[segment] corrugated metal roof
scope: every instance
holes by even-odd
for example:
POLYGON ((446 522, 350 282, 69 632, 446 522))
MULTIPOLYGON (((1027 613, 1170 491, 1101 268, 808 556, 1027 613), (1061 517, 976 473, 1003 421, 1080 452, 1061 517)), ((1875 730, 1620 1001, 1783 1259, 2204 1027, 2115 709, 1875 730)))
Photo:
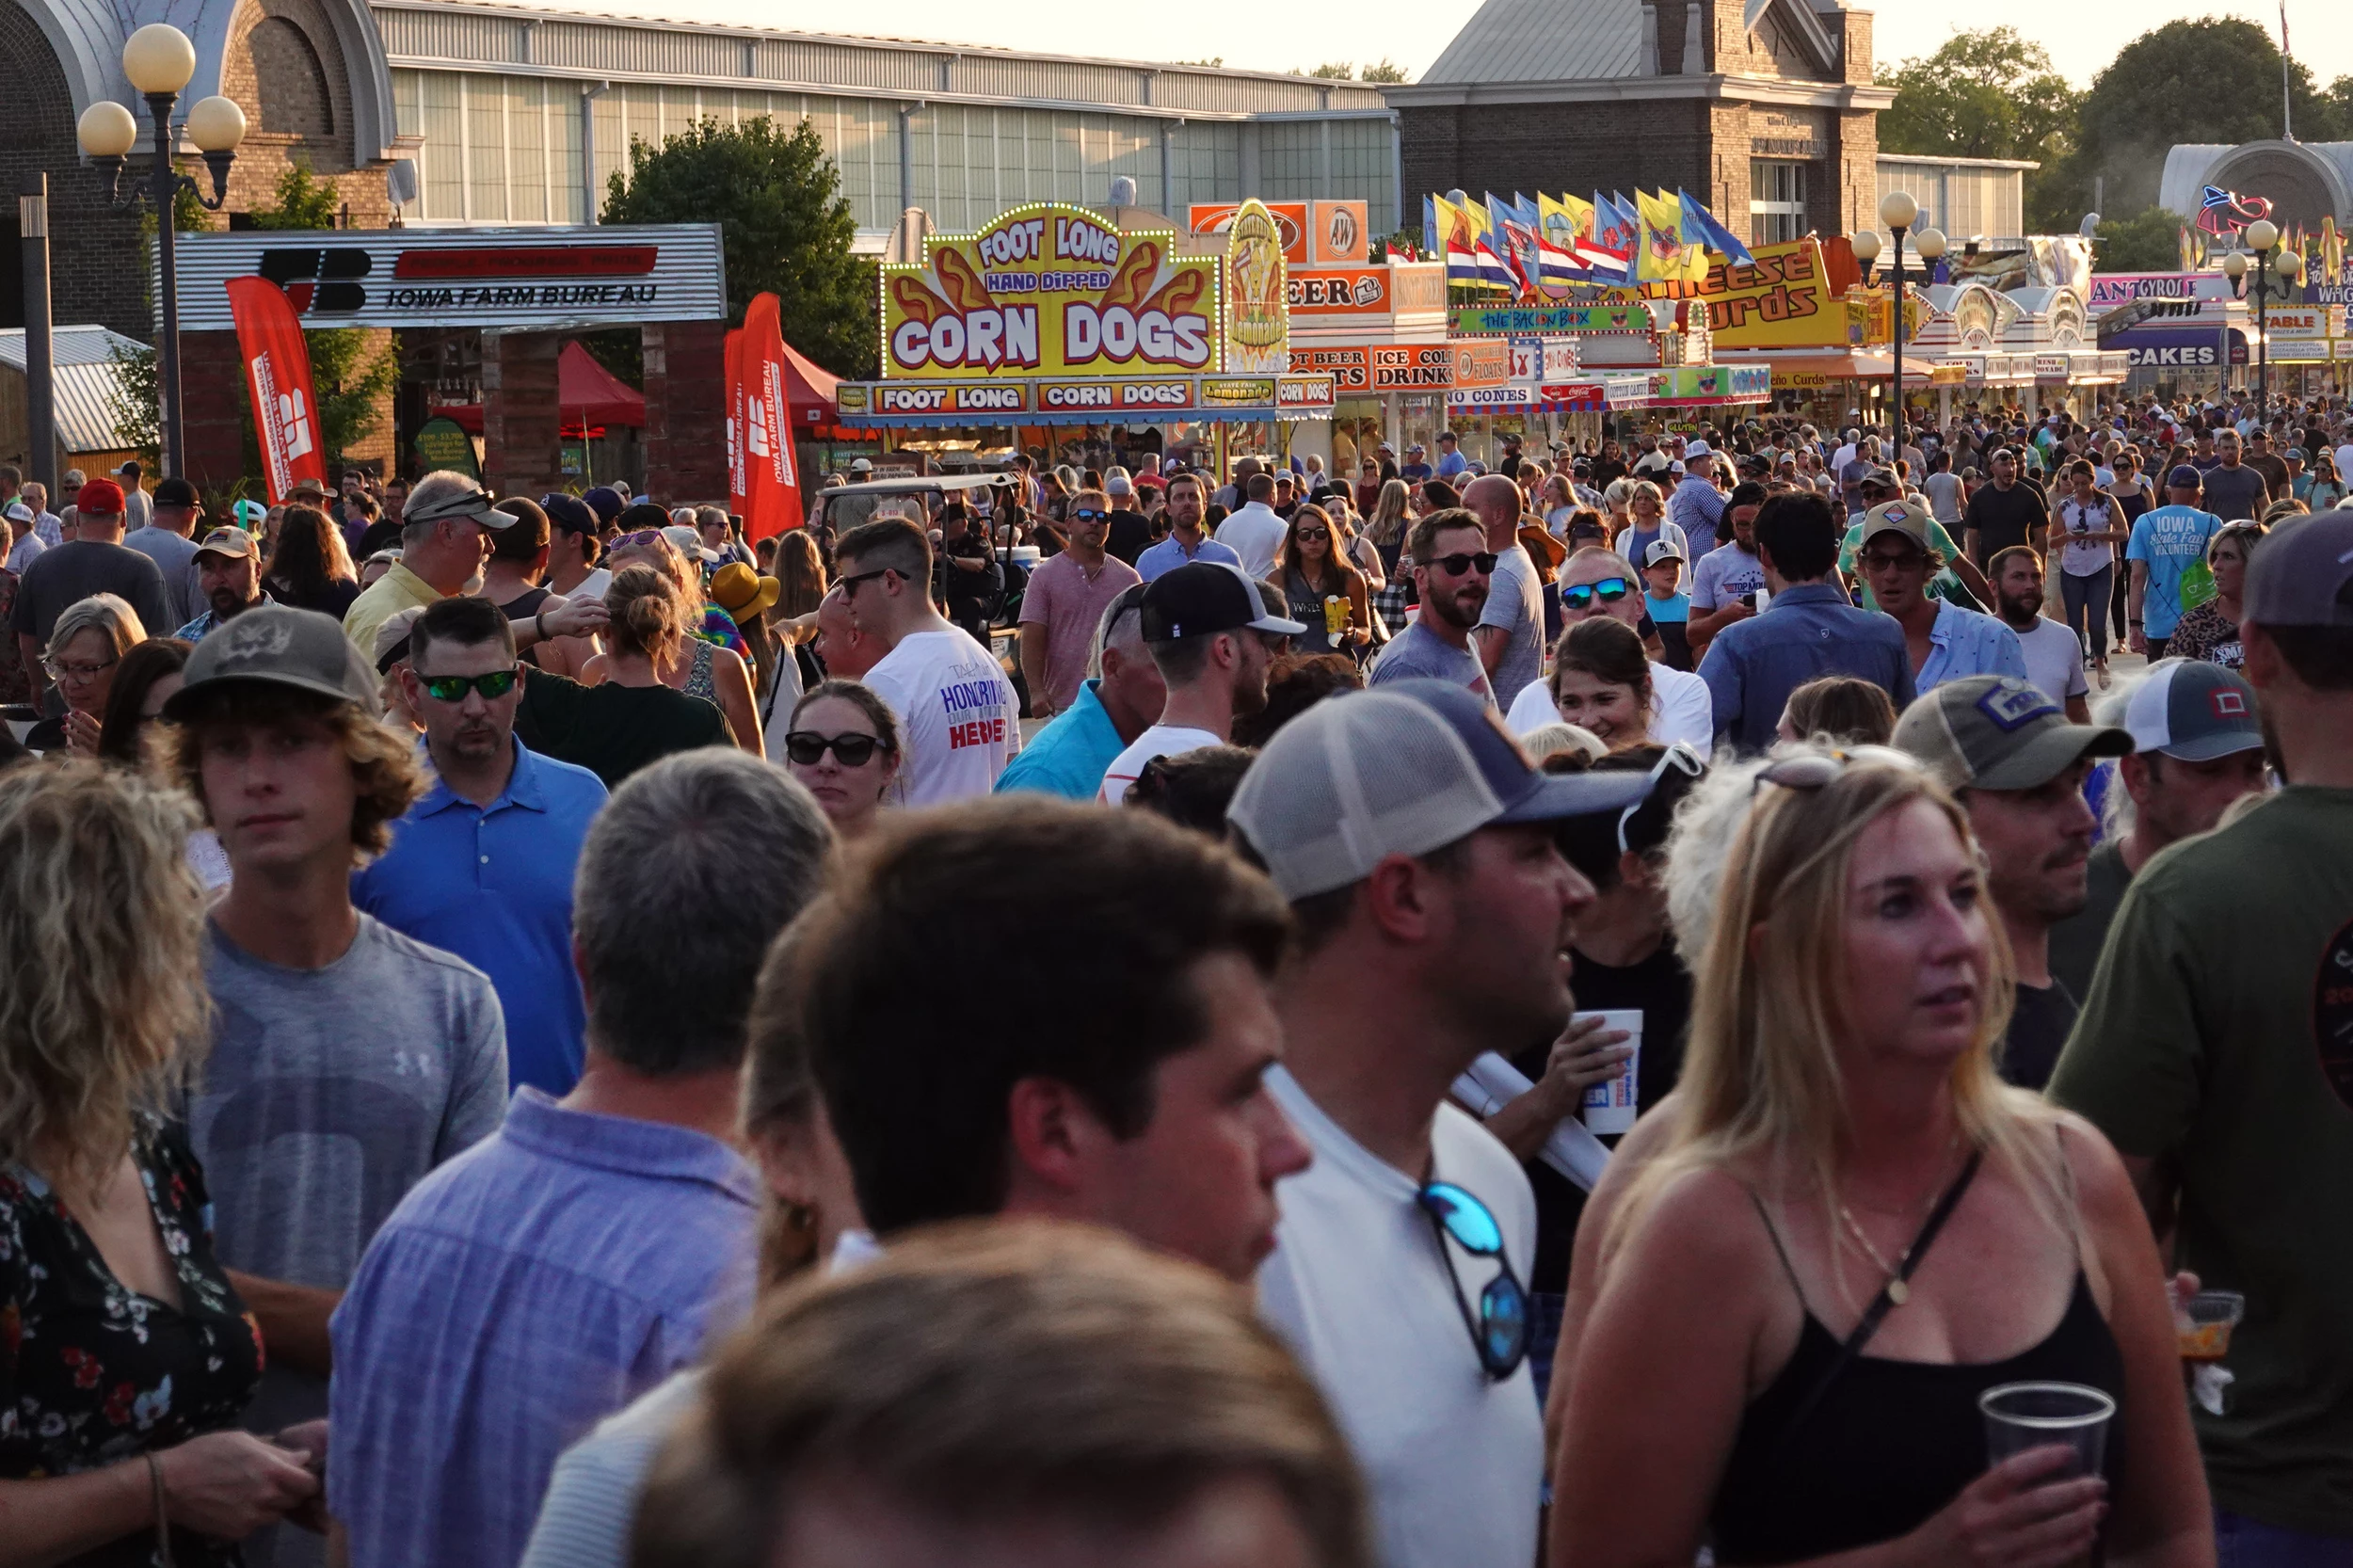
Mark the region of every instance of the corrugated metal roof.
POLYGON ((1639 74, 1641 50, 1641 17, 1639 0, 1485 0, 1416 86, 1613 78, 1639 74))
MULTIPOLYGON (((147 346, 98 325, 59 327, 53 329, 54 410, 59 440, 70 453, 108 452, 127 449, 136 442, 118 430, 113 412, 114 400, 122 386, 122 374, 116 361, 116 350, 137 351, 147 346)), ((0 330, 0 364, 22 375, 25 367, 25 333, 21 329, 0 330)))

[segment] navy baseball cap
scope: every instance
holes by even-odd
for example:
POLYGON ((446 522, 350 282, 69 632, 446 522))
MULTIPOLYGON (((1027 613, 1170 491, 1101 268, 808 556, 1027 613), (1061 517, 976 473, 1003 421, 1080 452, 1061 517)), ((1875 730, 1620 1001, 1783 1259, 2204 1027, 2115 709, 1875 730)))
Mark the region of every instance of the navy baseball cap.
POLYGON ((600 486, 589 488, 580 498, 596 515, 602 524, 612 524, 629 504, 611 487, 600 486))
POLYGON ((2167 477, 2167 487, 2196 489, 2201 487, 2201 477, 2194 467, 2185 464, 2176 466, 2169 471, 2167 477))
POLYGON ((1228 564, 1196 561, 1170 569, 1149 583, 1142 601, 1143 635, 1147 643, 1172 641, 1243 629, 1283 635, 1300 635, 1307 630, 1304 624, 1273 615, 1260 600, 1257 584, 1239 568, 1228 564))

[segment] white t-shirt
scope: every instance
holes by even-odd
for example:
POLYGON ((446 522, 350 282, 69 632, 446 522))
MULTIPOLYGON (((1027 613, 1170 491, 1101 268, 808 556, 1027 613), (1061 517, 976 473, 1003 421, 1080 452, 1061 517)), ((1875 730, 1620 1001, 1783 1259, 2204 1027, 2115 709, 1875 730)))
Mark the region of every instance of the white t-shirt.
MULTIPOLYGON (((1701 677, 1654 662, 1649 664, 1652 694, 1648 740, 1662 745, 1681 741, 1690 745, 1703 760, 1711 758, 1714 734, 1711 690, 1701 677)), ((1506 725, 1515 736, 1526 736, 1547 725, 1561 722, 1545 682, 1538 681, 1524 689, 1506 713, 1506 725)))
MULTIPOLYGON (((1267 1073, 1269 1091, 1315 1152, 1313 1165, 1281 1184, 1277 1246, 1257 1272, 1261 1314, 1289 1344, 1326 1395, 1368 1480, 1383 1568, 1519 1568, 1534 1560, 1543 1463, 1542 1418, 1525 1364, 1500 1384, 1484 1375, 1454 1290, 1475 1305, 1497 1266, 1442 1242, 1416 1199, 1417 1182, 1365 1149, 1320 1110, 1285 1068, 1267 1073)), ((1450 1104, 1440 1104, 1433 1125, 1433 1176, 1471 1192, 1494 1213, 1514 1272, 1525 1284, 1534 1251, 1534 1202, 1521 1166, 1481 1124, 1450 1104)))
POLYGON ((1232 512, 1216 529, 1215 539, 1238 552, 1243 572, 1256 581, 1271 576, 1277 552, 1289 532, 1283 519, 1262 503, 1251 503, 1232 512))
POLYGON ((1760 558, 1735 540, 1704 554, 1691 566, 1690 607, 1693 612, 1711 613, 1766 585, 1760 558))
POLYGON ((1111 762, 1098 792, 1098 800, 1108 805, 1125 805, 1129 790, 1145 766, 1157 757, 1176 755, 1204 747, 1226 744, 1225 739, 1212 732, 1191 727, 1156 724, 1142 733, 1111 762))
POLYGON ((2071 497, 2058 502, 2058 517, 2069 536, 2061 553, 2061 568, 2069 575, 2084 578, 2114 566, 2114 543, 2106 539, 2084 543, 2074 536, 2079 534, 2107 532, 2115 527, 2119 510, 2115 502, 2104 494, 2088 506, 2071 497))
MULTIPOLYGON (((2033 629, 2023 632, 2012 627, 2020 644, 2030 682, 2063 707, 2071 696, 2084 696, 2089 690, 2083 667, 2084 649, 2075 633, 2063 623, 2040 616, 2033 629)), ((2105 611, 2105 606, 2093 606, 2095 613, 2105 611)))
POLYGON ((1017 701, 999 662, 962 630, 913 633, 905 637, 868 672, 864 681, 890 706, 904 730, 905 755, 897 788, 902 805, 920 807, 989 794, 1001 770, 1020 749, 1017 701))

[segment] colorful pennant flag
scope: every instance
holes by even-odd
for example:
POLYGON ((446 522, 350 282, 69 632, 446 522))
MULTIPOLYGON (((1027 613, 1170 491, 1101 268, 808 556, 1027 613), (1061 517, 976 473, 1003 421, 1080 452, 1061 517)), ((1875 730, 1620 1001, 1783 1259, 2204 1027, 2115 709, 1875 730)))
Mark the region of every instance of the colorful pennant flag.
POLYGON ((1636 200, 1640 216, 1640 242, 1635 279, 1644 282, 1678 282, 1684 280, 1688 265, 1688 249, 1682 233, 1683 215, 1679 203, 1669 198, 1637 189, 1636 200))
POLYGON ((1509 266, 1502 258, 1492 216, 1484 205, 1463 195, 1456 202, 1467 222, 1477 274, 1476 286, 1508 293, 1514 292, 1515 282, 1509 266))
POLYGON ((1622 196, 1605 196, 1597 191, 1594 198, 1593 242, 1597 254, 1590 260, 1596 280, 1624 285, 1632 281, 1635 255, 1640 240, 1640 221, 1622 196))
POLYGON ((1723 226, 1705 206, 1685 192, 1678 190, 1678 197, 1684 211, 1687 238, 1695 229, 1700 243, 1722 255, 1735 265, 1753 265, 1754 258, 1748 247, 1723 226))
POLYGON ((1540 194, 1536 200, 1539 260, 1543 289, 1548 297, 1566 298, 1570 284, 1591 280, 1593 272, 1580 254, 1581 237, 1579 216, 1565 201, 1540 194))

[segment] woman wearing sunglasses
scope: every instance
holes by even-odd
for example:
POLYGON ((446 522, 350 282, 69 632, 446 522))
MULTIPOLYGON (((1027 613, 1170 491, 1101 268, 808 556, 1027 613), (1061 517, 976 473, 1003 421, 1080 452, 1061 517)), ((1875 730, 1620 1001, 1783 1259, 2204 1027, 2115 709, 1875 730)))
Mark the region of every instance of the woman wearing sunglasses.
POLYGON ((1358 657, 1371 641, 1370 596, 1363 573, 1338 552, 1337 527, 1321 506, 1307 503, 1295 508, 1277 556, 1276 574, 1289 604, 1291 618, 1308 629, 1293 640, 1294 651, 1310 654, 1343 652, 1358 657))
POLYGON ((2162 1568, 2202 1568, 2215 1560, 2212 1513, 2188 1419, 2162 1265, 2122 1161, 2091 1126, 1999 1080, 1993 1058, 2011 1006, 2013 973, 1966 816, 1931 776, 1895 753, 1786 753, 1757 774, 1750 817, 1734 842, 1700 964, 1681 1081, 1631 1164, 1632 1135, 1596 1193, 1576 1253, 1554 1405, 1562 1417, 1550 1538, 1552 1560, 1605 1568, 1691 1561, 1705 1542, 1723 1564, 1817 1562, 2050 1568, 2094 1559, 2162 1568), (2026 1380, 2088 1385, 2114 1401, 2104 1475, 2074 1475, 2069 1448, 2043 1445, 1990 1464, 1981 1394, 2026 1380))
POLYGON ((808 691, 792 709, 784 748, 786 765, 792 776, 808 790, 844 841, 859 840, 873 830, 883 800, 898 775, 902 754, 898 725, 889 709, 872 689, 856 681, 829 679, 808 691))

